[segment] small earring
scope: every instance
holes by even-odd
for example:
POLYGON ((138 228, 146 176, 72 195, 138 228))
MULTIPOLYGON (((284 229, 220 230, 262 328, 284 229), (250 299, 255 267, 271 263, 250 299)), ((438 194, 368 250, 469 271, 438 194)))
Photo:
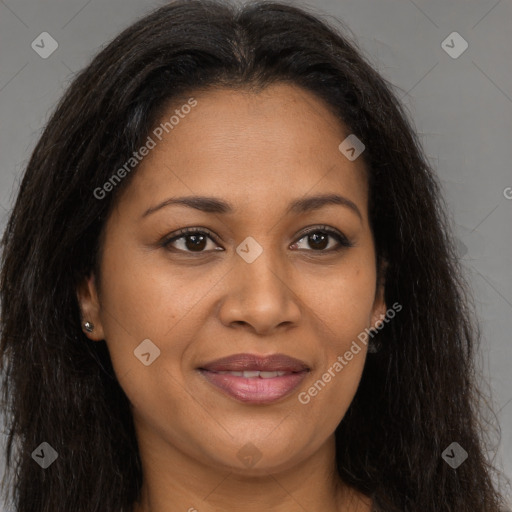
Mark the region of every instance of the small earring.
POLYGON ((94 324, 88 321, 87 320, 84 324, 84 327, 87 332, 92 332, 94 329, 94 324))
MULTIPOLYGON (((382 349, 382 344, 381 340, 377 339, 373 339, 373 337, 369 340, 368 347, 368 352, 374 354, 380 352, 382 349)), ((370 330, 371 332, 376 334, 378 331, 375 329, 371 328, 370 330)))
POLYGON ((380 342, 371 341, 368 346, 368 353, 372 353, 373 354, 380 352, 382 346, 380 343, 380 342))

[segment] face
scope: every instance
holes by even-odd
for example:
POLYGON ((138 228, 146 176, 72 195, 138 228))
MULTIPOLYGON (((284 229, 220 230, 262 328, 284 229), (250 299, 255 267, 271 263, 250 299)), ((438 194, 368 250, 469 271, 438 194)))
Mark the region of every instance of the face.
POLYGON ((83 317, 96 325, 89 338, 106 341, 117 377, 130 402, 140 445, 171 448, 208 466, 253 474, 283 470, 311 456, 332 440, 334 432, 354 397, 365 364, 366 346, 358 341, 359 352, 352 343, 385 312, 382 288, 377 286, 376 255, 368 217, 368 191, 363 156, 351 161, 340 152, 339 145, 349 134, 320 99, 297 87, 277 83, 258 93, 220 89, 190 95, 198 102, 192 109, 175 105, 161 117, 164 123, 179 109, 179 121, 159 138, 153 133, 154 146, 143 159, 106 224, 99 279, 92 275, 78 290, 83 317), (170 203, 193 196, 214 199, 170 203), (245 456, 260 458, 254 468, 245 456))

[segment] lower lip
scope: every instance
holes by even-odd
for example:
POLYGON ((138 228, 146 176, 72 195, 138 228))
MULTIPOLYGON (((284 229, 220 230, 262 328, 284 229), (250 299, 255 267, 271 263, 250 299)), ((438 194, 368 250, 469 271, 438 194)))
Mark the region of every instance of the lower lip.
POLYGON ((212 384, 233 398, 243 402, 255 404, 264 404, 276 401, 286 396, 299 386, 309 372, 306 370, 272 378, 263 379, 259 377, 255 378, 248 378, 236 376, 228 374, 222 374, 200 369, 201 374, 212 384))

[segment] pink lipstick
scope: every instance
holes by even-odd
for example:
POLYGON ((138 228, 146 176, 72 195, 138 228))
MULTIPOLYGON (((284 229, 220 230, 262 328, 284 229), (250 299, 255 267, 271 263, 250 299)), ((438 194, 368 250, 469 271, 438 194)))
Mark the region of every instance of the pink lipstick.
POLYGON ((255 404, 267 404, 278 400, 288 395, 299 386, 310 370, 306 363, 295 358, 281 354, 275 354, 267 356, 262 356, 255 354, 236 354, 202 365, 198 369, 207 381, 226 394, 239 401, 255 404))

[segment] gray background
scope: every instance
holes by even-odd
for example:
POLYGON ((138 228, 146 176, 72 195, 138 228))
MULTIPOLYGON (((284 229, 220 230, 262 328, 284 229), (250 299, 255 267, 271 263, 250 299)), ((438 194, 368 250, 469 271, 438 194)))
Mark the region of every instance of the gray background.
MULTIPOLYGON (((508 322, 512 313, 510 228, 512 213, 512 184, 512 87, 510 26, 512 22, 512 2, 508 0, 312 0, 298 3, 341 19, 351 29, 359 44, 376 69, 395 86, 415 125, 430 161, 439 174, 458 239, 459 251, 472 285, 483 336, 481 365, 483 374, 491 388, 494 407, 501 425, 502 437, 494 462, 510 477, 512 473, 512 352, 508 322), (442 47, 442 42, 455 30, 468 42, 468 48, 457 58, 452 58, 442 47)), ((0 232, 4 227, 23 170, 50 113, 76 72, 85 66, 96 52, 135 19, 163 3, 146 0, 44 0, 0 0, 0 232), (48 59, 42 59, 30 45, 43 32, 49 32, 60 46, 48 59)), ((458 50, 462 46, 448 39, 448 44, 458 50)), ((509 486, 505 491, 512 502, 509 486)))

